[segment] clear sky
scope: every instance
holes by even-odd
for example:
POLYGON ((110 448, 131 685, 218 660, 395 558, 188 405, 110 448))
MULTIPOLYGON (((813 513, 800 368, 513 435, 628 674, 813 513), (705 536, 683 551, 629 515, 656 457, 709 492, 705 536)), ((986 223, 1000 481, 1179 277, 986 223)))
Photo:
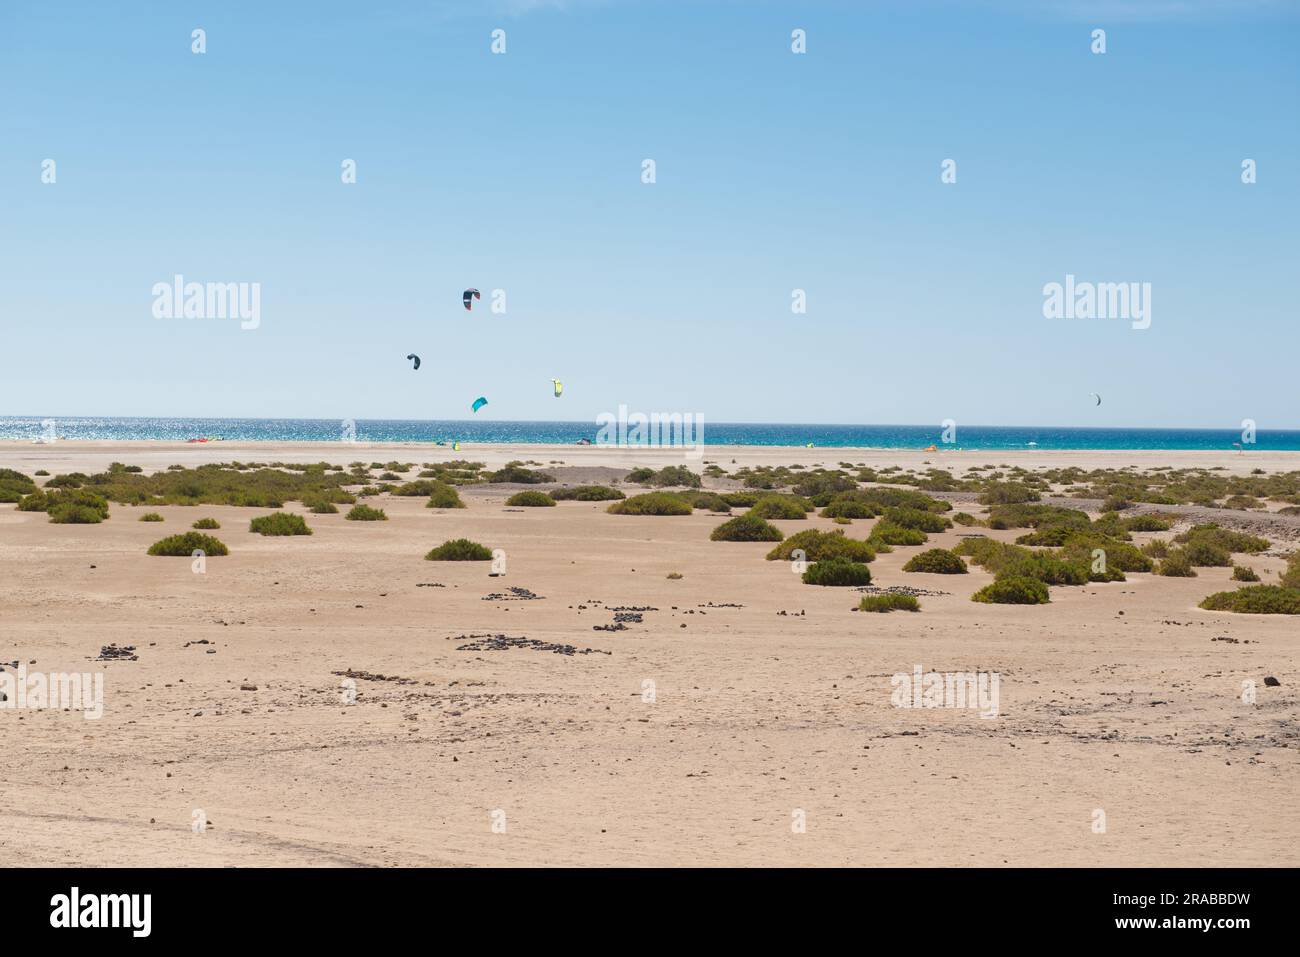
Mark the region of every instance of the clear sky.
POLYGON ((66 2, 0 3, 0 414, 465 419, 474 396, 490 397, 480 418, 593 420, 600 411, 699 412, 709 421, 1235 427, 1248 416, 1265 429, 1299 427, 1300 11, 1294 2, 1015 2, 411 2, 66 2), (196 281, 261 283, 261 325, 153 317, 151 287, 178 273, 196 281), (1152 283, 1152 323, 1044 319, 1042 287, 1066 278, 1152 283), (487 297, 504 288, 509 312, 493 316, 487 297), (472 314, 460 306, 465 286, 483 290, 472 314), (790 52, 792 29, 807 30, 807 54, 790 52), (956 159, 957 183, 940 183, 940 162, 956 159), (1106 29, 1106 54, 1090 52, 1092 29, 1106 29), (793 289, 807 290, 807 314, 791 313, 793 289), (1257 161, 1257 184, 1240 182, 1245 158, 1257 161), (357 161, 357 184, 341 183, 343 160, 357 161), (193 29, 206 30, 207 53, 191 53, 193 29), (657 183, 641 183, 643 159, 656 160, 657 183), (495 28, 506 30, 506 55, 489 50, 495 28), (56 184, 41 183, 43 160, 56 160, 56 184))

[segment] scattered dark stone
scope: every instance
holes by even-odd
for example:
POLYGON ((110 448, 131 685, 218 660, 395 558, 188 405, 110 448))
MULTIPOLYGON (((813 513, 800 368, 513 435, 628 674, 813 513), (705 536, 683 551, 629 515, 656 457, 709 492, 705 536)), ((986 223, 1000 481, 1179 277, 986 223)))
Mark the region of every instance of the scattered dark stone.
POLYGON ((424 582, 420 583, 416 583, 416 587, 430 587, 443 588, 447 587, 444 584, 435 582, 424 582))
POLYGON ((698 605, 697 607, 702 608, 741 608, 746 607, 742 604, 734 603, 715 603, 710 601, 705 604, 698 605))
POLYGON ((135 653, 136 649, 135 646, 123 646, 119 647, 115 643, 102 647, 98 657, 92 660, 105 661, 120 660, 135 661, 139 660, 135 653))
POLYGON ((868 585, 856 587, 856 591, 870 595, 896 594, 917 597, 938 597, 947 596, 951 593, 942 591, 926 589, 903 585, 894 585, 886 587, 868 585))
POLYGON ((600 649, 579 649, 572 645, 547 642, 528 638, 502 635, 473 634, 458 636, 457 640, 465 640, 466 644, 456 646, 459 651, 497 651, 512 648, 525 648, 540 651, 547 651, 557 654, 566 655, 602 653, 609 655, 613 652, 600 649))
POLYGON ((543 596, 539 596, 526 588, 515 586, 508 588, 508 593, 503 593, 495 592, 486 596, 481 600, 490 601, 508 601, 543 600, 543 596))
POLYGON ((403 685, 411 685, 419 683, 416 679, 372 673, 365 671, 358 671, 350 668, 345 671, 332 671, 332 675, 348 678, 380 682, 388 682, 403 685))
POLYGON ((1266 676, 1264 680, 1265 686, 1274 687, 1280 686, 1280 682, 1275 676, 1266 676))
POLYGON ((621 623, 593 626, 593 631, 614 632, 623 631, 627 630, 627 626, 621 623))

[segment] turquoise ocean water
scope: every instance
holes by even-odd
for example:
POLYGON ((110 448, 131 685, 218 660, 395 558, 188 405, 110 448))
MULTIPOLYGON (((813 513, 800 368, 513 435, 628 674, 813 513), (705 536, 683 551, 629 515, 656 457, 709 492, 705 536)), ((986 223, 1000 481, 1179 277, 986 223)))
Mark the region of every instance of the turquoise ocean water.
MULTIPOLYGON (((282 419, 36 417, 0 417, 0 440, 35 440, 48 434, 66 440, 183 440, 201 437, 246 441, 344 441, 348 426, 340 420, 282 419)), ((1012 426, 959 426, 954 446, 966 449, 1023 449, 1035 446, 1042 449, 1135 450, 1231 450, 1243 440, 1240 429, 1080 428, 1012 426)), ((705 423, 703 431, 705 445, 795 446, 900 448, 917 449, 941 442, 942 426, 705 423)), ((356 441, 390 442, 533 443, 572 445, 584 438, 596 442, 598 427, 592 422, 362 420, 353 422, 356 441)), ((1300 430, 1260 430, 1245 451, 1300 451, 1300 430)))

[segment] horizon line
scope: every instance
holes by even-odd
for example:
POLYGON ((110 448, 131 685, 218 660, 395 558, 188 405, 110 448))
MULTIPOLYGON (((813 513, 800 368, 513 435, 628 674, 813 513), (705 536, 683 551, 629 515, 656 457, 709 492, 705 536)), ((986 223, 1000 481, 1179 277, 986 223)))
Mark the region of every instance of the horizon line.
MULTIPOLYGON (((271 416, 267 417, 192 415, 64 415, 12 414, 0 416, 0 420, 74 420, 83 419, 152 421, 157 420, 187 420, 221 422, 355 422, 450 423, 474 425, 549 424, 574 426, 581 425, 600 426, 595 419, 502 419, 480 418, 461 419, 447 418, 343 417, 271 416)), ((1177 426, 1155 425, 1126 426, 1038 424, 957 424, 957 429, 1050 429, 1127 432, 1132 431, 1239 432, 1242 426, 1177 426)), ((707 420, 718 426, 768 426, 814 428, 945 428, 945 423, 792 422, 778 421, 707 420)), ((1300 426, 1288 427, 1256 428, 1256 433, 1277 433, 1300 432, 1300 426)), ((687 413, 660 413, 645 413, 647 415, 683 415, 687 413)))

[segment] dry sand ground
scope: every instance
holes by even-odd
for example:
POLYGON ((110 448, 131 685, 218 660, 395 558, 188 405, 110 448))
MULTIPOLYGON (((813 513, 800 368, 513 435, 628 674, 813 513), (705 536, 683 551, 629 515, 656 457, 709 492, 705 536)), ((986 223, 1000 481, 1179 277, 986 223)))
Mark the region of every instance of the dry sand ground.
MULTIPOLYGON (((164 507, 165 524, 138 523, 141 510, 117 506, 102 526, 48 525, 45 516, 0 505, 0 659, 40 671, 105 671, 105 717, 91 722, 74 712, 0 710, 7 767, 0 799, 0 846, 9 865, 466 865, 1300 865, 1296 710, 1300 630, 1295 619, 1203 612, 1196 602, 1228 584, 1227 569, 1204 569, 1195 580, 1132 575, 1127 583, 1056 589, 1047 607, 987 606, 967 600, 990 576, 904 575, 900 567, 917 548, 899 548, 871 565, 876 582, 943 590, 916 614, 852 613, 856 592, 802 585, 787 564, 762 560, 768 545, 709 542, 717 516, 648 518, 606 515, 603 503, 564 502, 554 509, 504 510, 505 489, 474 488, 466 510, 430 511, 419 498, 384 501, 389 523, 349 523, 340 515, 308 515, 312 538, 261 538, 246 529, 257 509, 164 507), (919 666, 940 671, 994 670, 1001 675, 1001 715, 892 708, 890 676, 919 666), (232 552, 193 575, 189 560, 146 557, 148 544, 210 514, 232 552), (423 562, 429 547, 462 534, 507 551, 508 576, 489 579, 486 564, 423 562), (468 633, 501 633, 611 652, 568 656, 527 649, 457 651, 468 633), (591 630, 613 620, 612 606, 654 606, 641 623, 615 633, 591 630), (108 643, 136 645, 139 661, 91 662, 108 643), (338 671, 378 676, 356 680, 358 702, 345 706, 338 671), (541 601, 484 601, 512 585, 533 590, 541 601), (1246 679, 1259 685, 1254 706, 1240 700, 1246 679), (794 810, 806 812, 806 833, 791 832, 794 810), (1092 832, 1094 809, 1106 812, 1106 833, 1092 832), (506 833, 493 833, 493 810, 505 812, 506 833), (196 808, 214 825, 192 833, 196 808), (657 701, 643 702, 644 681, 654 681, 657 701)), ((454 453, 425 446, 306 446, 62 443, 45 447, 0 443, 0 468, 99 471, 112 459, 153 469, 202 461, 445 460, 454 453)), ((1235 470, 1300 468, 1300 455, 1161 453, 949 453, 709 448, 707 461, 902 464, 1143 465, 1220 464, 1235 470)), ((608 449, 468 447, 460 455, 492 463, 524 457, 586 469, 679 461, 663 453, 628 456, 608 449)), ((1250 560, 1269 580, 1280 557, 1250 560)), ((828 521, 778 522, 787 533, 828 521)), ((951 546, 961 529, 930 538, 951 546)))

